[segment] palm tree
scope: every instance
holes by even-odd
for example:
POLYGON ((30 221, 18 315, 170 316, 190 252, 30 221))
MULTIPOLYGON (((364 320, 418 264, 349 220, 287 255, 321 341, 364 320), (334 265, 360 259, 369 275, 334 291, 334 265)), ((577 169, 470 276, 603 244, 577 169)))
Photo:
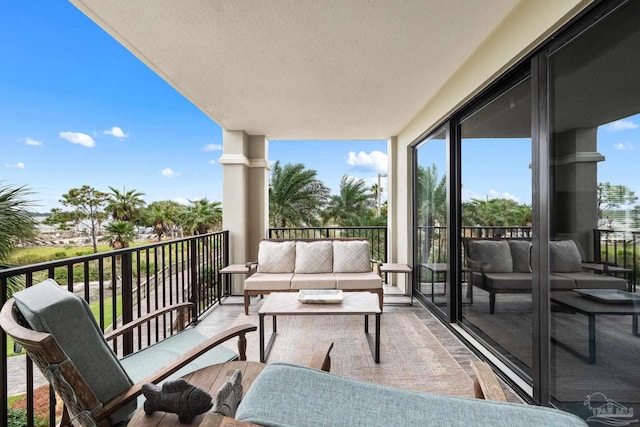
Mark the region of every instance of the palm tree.
POLYGON ((112 220, 131 221, 138 215, 139 211, 145 204, 145 203, 142 197, 145 193, 141 193, 134 189, 128 191, 124 187, 122 192, 121 192, 113 187, 109 186, 110 191, 109 198, 106 210, 111 214, 112 220))
POLYGON ((120 249, 129 247, 129 245, 135 238, 136 234, 134 230, 134 226, 131 222, 121 221, 112 221, 105 227, 105 231, 108 233, 109 245, 115 249, 120 249))
POLYGON ((216 201, 210 202, 205 198, 200 200, 190 201, 191 205, 184 210, 181 215, 180 224, 188 234, 196 235, 205 234, 208 232, 221 229, 222 220, 222 210, 221 203, 216 201))
MULTIPOLYGON (((438 171, 436 163, 428 167, 418 166, 417 175, 417 195, 418 227, 424 227, 421 240, 419 244, 421 262, 427 262, 429 255, 432 251, 432 246, 436 233, 440 232, 435 225, 446 225, 447 206, 446 201, 446 175, 440 177, 438 171)), ((434 260, 437 262, 441 260, 434 260)))
POLYGON ((360 179, 344 175, 341 180, 339 194, 331 197, 327 208, 323 213, 323 219, 325 223, 332 219, 336 224, 345 226, 351 224, 361 223, 361 218, 367 217, 367 212, 373 209, 374 196, 366 186, 365 181, 360 179))
POLYGON ((305 169, 304 164, 287 164, 282 167, 278 160, 273 166, 269 186, 269 216, 271 226, 277 227, 317 225, 322 207, 326 204, 331 190, 318 179, 316 170, 305 169))
MULTIPOLYGON (((10 266, 5 263, 14 247, 16 240, 34 237, 36 233, 35 222, 29 211, 33 203, 26 198, 32 194, 30 190, 23 186, 19 187, 13 187, 9 185, 0 185, 0 269, 7 268, 10 266)), ((22 283, 18 280, 11 280, 10 278, 6 291, 8 299, 14 291, 15 292, 22 287, 22 283)))

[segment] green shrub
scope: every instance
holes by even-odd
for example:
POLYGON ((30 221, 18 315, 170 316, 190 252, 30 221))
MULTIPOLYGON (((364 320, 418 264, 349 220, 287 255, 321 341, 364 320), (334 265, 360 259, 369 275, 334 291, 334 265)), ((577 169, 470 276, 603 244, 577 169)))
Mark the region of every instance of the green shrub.
MULTIPOLYGON (((18 409, 10 408, 8 410, 8 422, 7 427, 27 427, 27 415, 26 411, 18 409)), ((36 416, 33 424, 37 427, 47 427, 49 424, 48 420, 42 419, 36 416)))
POLYGON ((58 251, 53 254, 53 258, 57 260, 67 258, 67 253, 64 251, 58 251))

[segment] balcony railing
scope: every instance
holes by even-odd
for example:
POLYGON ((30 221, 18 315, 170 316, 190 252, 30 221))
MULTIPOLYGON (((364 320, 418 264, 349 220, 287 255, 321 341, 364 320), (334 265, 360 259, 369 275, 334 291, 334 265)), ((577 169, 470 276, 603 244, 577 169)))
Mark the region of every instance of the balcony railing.
MULTIPOLYGON (((31 286, 47 278, 53 278, 70 291, 82 296, 90 305, 100 327, 104 331, 112 330, 151 311, 181 302, 191 302, 195 304, 190 316, 190 323, 196 322, 201 315, 219 301, 218 271, 229 264, 229 231, 215 233, 108 252, 7 269, 0 270, 0 303, 6 303, 8 283, 17 281, 27 287, 31 286)), ((163 318, 141 326, 135 331, 123 335, 112 343, 114 352, 122 356, 136 351, 161 340, 173 333, 174 316, 168 314, 163 318)), ((0 372, 2 376, 2 386, 0 390, 0 425, 8 426, 8 374, 9 362, 8 353, 14 350, 7 345, 8 338, 3 330, 0 334, 0 372)), ((27 357, 25 361, 25 376, 24 380, 27 405, 27 427, 34 427, 34 374, 32 361, 27 357)), ((55 426, 55 401, 51 397, 48 425, 55 426)))
POLYGON ((387 262, 387 228, 384 226, 364 226, 360 227, 311 227, 289 228, 270 228, 267 236, 271 239, 304 239, 327 238, 364 238, 368 239, 370 244, 371 258, 384 263, 387 262))
MULTIPOLYGON (((629 231, 593 229, 594 254, 593 259, 587 260, 619 267, 629 270, 628 278, 631 282, 632 287, 635 291, 639 273, 640 239, 640 231, 629 231)), ((447 240, 446 227, 422 226, 418 228, 418 246, 421 262, 428 263, 446 262, 446 246, 447 240)), ((462 228, 462 236, 466 238, 495 238, 518 239, 532 239, 532 227, 474 226, 462 228)))

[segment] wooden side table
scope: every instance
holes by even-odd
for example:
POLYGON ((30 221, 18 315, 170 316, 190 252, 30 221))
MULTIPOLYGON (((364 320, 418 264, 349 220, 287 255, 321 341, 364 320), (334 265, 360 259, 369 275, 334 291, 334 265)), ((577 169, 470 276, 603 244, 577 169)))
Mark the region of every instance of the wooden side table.
POLYGON ((413 305, 414 292, 413 288, 412 275, 412 270, 407 264, 397 263, 385 263, 380 266, 380 271, 386 273, 398 273, 406 275, 406 287, 411 288, 411 300, 410 305, 413 305))
POLYGON ((231 295, 231 286, 230 275, 237 274, 242 274, 246 276, 251 272, 250 268, 243 264, 232 264, 223 268, 218 271, 218 276, 219 276, 217 289, 219 298, 219 303, 222 304, 222 280, 224 275, 225 287, 225 292, 224 296, 228 296, 231 295))
MULTIPOLYGON (((227 362, 227 363, 212 365, 193 372, 183 377, 188 382, 203 389, 215 399, 220 388, 231 376, 237 368, 242 371, 242 382, 243 390, 246 392, 260 372, 263 370, 266 365, 258 362, 238 361, 227 362)), ((128 425, 138 427, 174 427, 184 425, 180 423, 176 414, 159 411, 147 416, 141 406, 136 412, 130 421, 128 425)), ((224 419, 219 415, 205 413, 196 417, 189 426, 194 427, 200 426, 229 425, 235 424, 227 424, 231 422, 242 423, 236 420, 224 419)))

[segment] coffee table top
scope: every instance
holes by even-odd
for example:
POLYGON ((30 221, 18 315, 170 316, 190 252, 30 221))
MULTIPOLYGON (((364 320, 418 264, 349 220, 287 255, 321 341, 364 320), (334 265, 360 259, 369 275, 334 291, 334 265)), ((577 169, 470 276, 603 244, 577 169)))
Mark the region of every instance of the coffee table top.
POLYGON ((550 297, 551 301, 570 307, 587 314, 614 314, 618 315, 629 314, 640 314, 640 306, 633 303, 605 303, 583 296, 573 291, 558 291, 550 293, 550 297))
POLYGON ((303 315, 307 314, 326 315, 340 314, 345 315, 364 315, 381 313, 379 306, 379 300, 377 294, 366 292, 345 292, 343 302, 336 304, 335 303, 323 304, 316 303, 310 304, 304 304, 298 301, 298 292, 272 292, 267 296, 258 313, 262 315, 303 315))

